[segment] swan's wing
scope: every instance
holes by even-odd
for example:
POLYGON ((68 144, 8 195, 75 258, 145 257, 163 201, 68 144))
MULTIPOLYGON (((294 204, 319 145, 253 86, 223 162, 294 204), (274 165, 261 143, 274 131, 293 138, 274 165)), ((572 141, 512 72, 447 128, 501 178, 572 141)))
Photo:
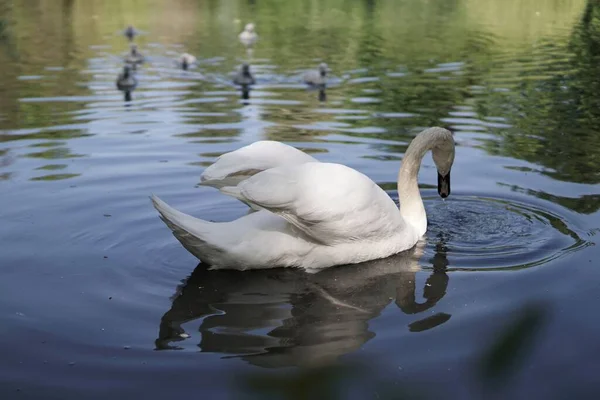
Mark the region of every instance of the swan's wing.
POLYGON ((221 155, 214 164, 205 169, 200 178, 201 184, 220 188, 224 186, 235 185, 253 175, 264 170, 285 165, 295 165, 310 162, 318 162, 315 158, 291 146, 275 141, 259 141, 234 151, 221 155))
POLYGON ((233 187, 223 187, 221 191, 256 207, 265 209, 279 215, 309 236, 322 244, 332 244, 357 240, 377 240, 397 233, 405 227, 397 206, 389 196, 369 178, 355 170, 339 164, 321 163, 306 163, 300 165, 286 166, 269 169, 253 176, 233 187))

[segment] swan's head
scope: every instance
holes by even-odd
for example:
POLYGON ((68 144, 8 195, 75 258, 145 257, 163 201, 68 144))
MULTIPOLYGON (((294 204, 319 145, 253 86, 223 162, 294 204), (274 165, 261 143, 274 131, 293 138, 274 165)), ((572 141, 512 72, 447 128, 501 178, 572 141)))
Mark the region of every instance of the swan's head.
POLYGON ((325 63, 321 63, 319 66, 319 71, 321 76, 326 76, 328 68, 328 65, 325 63))
POLYGON ((125 65, 123 69, 123 76, 124 78, 128 78, 130 75, 131 71, 131 67, 129 65, 125 65))
POLYGON ((247 23, 245 27, 245 31, 250 33, 254 32, 255 27, 253 23, 247 23))
POLYGON ((445 129, 440 128, 439 131, 437 143, 432 148, 432 156, 438 172, 438 193, 443 199, 449 196, 451 191, 450 184, 450 176, 451 168, 453 164, 455 155, 455 143, 451 132, 445 129))

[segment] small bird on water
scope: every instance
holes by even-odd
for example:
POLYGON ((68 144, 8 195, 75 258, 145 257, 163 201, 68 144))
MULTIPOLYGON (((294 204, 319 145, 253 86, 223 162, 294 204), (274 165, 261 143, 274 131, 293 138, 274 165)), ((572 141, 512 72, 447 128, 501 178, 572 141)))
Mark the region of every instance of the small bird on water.
POLYGON ((258 35, 255 31, 255 25, 252 23, 247 23, 244 30, 239 35, 239 39, 242 44, 247 47, 252 47, 258 39, 258 35))
POLYGON ((136 44, 131 44, 131 47, 130 52, 125 58, 125 62, 132 65, 135 70, 136 65, 138 64, 142 64, 144 61, 144 56, 140 53, 138 52, 136 44))
POLYGON ((254 85, 256 82, 250 71, 250 65, 246 62, 242 64, 242 65, 233 80, 234 84, 241 86, 242 90, 242 99, 249 99, 249 89, 250 85, 254 85))
POLYGON ((138 34, 137 30, 131 25, 128 25, 126 29, 124 31, 124 35, 130 40, 128 41, 132 41, 134 37, 138 34))
POLYGON ((305 73, 303 78, 305 83, 311 86, 325 87, 326 82, 326 77, 328 69, 328 65, 325 63, 321 63, 318 68, 318 70, 312 70, 305 73))
POLYGON ((180 65, 183 70, 188 70, 189 67, 196 62, 196 57, 187 53, 183 53, 180 57, 179 62, 180 65))
POLYGON ((138 82, 131 71, 131 66, 125 65, 122 73, 118 77, 116 83, 117 89, 125 93, 125 101, 131 101, 131 93, 136 87, 138 82))
POLYGON ((255 84, 255 80, 250 71, 250 65, 247 63, 243 63, 233 80, 233 84, 244 86, 253 85, 255 84))

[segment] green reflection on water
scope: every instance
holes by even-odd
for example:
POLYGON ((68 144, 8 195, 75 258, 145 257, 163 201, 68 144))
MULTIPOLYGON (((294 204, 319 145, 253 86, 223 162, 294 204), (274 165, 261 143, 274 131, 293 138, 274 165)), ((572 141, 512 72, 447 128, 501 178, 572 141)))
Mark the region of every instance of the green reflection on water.
MULTIPOLYGON (((555 179, 583 183, 600 183, 600 177, 600 96, 600 4, 595 1, 588 1, 582 16, 565 44, 543 41, 529 63, 547 61, 541 68, 546 74, 538 79, 522 79, 515 82, 513 89, 509 92, 491 95, 481 106, 498 115, 510 115, 513 127, 497 131, 505 140, 498 142, 487 142, 486 149, 491 153, 523 159, 550 169, 542 173, 555 179), (568 56, 558 64, 550 62, 554 54, 568 56)), ((516 75, 525 78, 526 74, 515 71, 516 75)))
MULTIPOLYGON (((324 113, 315 93, 297 89, 270 87, 265 90, 291 103, 262 105, 260 118, 274 124, 261 128, 266 138, 291 141, 318 141, 332 133, 408 143, 418 127, 444 125, 460 133, 470 127, 500 140, 483 141, 486 152, 526 160, 546 168, 535 171, 560 180, 587 183, 600 183, 600 100, 596 93, 600 92, 600 14, 598 2, 581 0, 542 1, 513 0, 481 2, 473 0, 436 0, 424 2, 327 0, 306 2, 263 1, 250 4, 245 1, 152 0, 142 7, 126 1, 70 0, 61 2, 0 0, 0 62, 2 66, 0 106, 6 119, 0 121, 0 127, 12 133, 0 133, 0 143, 16 140, 67 140, 67 145, 56 150, 28 155, 41 158, 67 158, 79 156, 67 148, 69 139, 92 134, 83 129, 56 132, 46 131, 20 134, 15 130, 81 123, 81 115, 74 114, 93 103, 93 74, 83 73, 98 52, 89 46, 101 44, 111 46, 105 51, 116 56, 128 46, 119 32, 129 22, 150 34, 138 37, 141 46, 157 40, 167 45, 180 43, 192 53, 208 57, 226 57, 223 65, 205 67, 212 73, 224 76, 245 56, 236 39, 243 21, 254 20, 261 38, 254 56, 271 64, 279 75, 290 76, 299 69, 314 68, 319 60, 326 60, 341 84, 328 88, 327 107, 340 112, 324 113), (473 121, 500 116, 506 125, 502 128, 447 120, 458 107, 471 113, 473 121), (30 82, 17 79, 25 75, 41 75, 42 79, 30 82), (51 101, 56 97, 81 96, 70 101, 51 101), (342 111, 350 108, 361 112, 348 115, 342 111), (22 101, 29 97, 48 101, 22 101), (361 103, 358 99, 374 101, 361 103)), ((238 137, 242 129, 225 125, 243 123, 243 117, 226 112, 237 105, 237 96, 224 94, 224 100, 214 103, 194 102, 203 92, 192 89, 182 96, 189 101, 182 115, 186 123, 207 123, 206 114, 194 116, 193 111, 214 113, 209 122, 221 122, 221 128, 205 124, 197 132, 180 134, 185 139, 238 137)), ((393 155, 368 155, 369 159, 397 160, 405 145, 377 148, 393 155)), ((202 81, 196 89, 228 92, 202 81)), ((32 143, 38 147, 52 144, 32 143)))
POLYGON ((71 153, 68 148, 61 147, 59 148, 53 148, 40 152, 36 152, 27 154, 26 157, 49 159, 58 159, 73 158, 84 157, 84 155, 71 153))
POLYGON ((36 168, 36 170, 60 170, 64 169, 68 167, 66 164, 48 164, 50 165, 46 165, 36 168))
POLYGON ((30 180, 33 181, 54 181, 67 179, 76 177, 80 175, 81 174, 74 174, 67 173, 63 174, 52 174, 36 177, 31 178, 30 180))

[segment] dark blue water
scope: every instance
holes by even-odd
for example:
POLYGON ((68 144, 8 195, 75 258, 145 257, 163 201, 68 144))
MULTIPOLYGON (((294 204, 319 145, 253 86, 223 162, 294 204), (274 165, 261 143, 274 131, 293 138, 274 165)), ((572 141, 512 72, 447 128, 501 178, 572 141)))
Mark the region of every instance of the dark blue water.
POLYGON ((136 11, 129 4, 74 1, 9 6, 1 2, 0 51, 0 392, 3 399, 34 398, 54 399, 200 396, 210 398, 261 397, 274 390, 276 398, 396 398, 401 395, 425 398, 592 398, 598 387, 600 277, 596 234, 600 225, 600 8, 593 0, 526 6, 515 0, 504 8, 492 1, 488 8, 468 1, 415 3, 326 1, 313 3, 247 2, 155 2, 136 11), (411 251, 387 259, 310 274, 294 270, 210 271, 182 248, 159 218, 148 198, 152 192, 182 211, 204 219, 226 222, 246 214, 246 206, 214 189, 198 186, 200 172, 220 155, 261 139, 282 140, 324 161, 343 163, 368 175, 397 199, 394 182, 405 149, 419 130, 435 124, 453 130, 457 147, 450 198, 443 202, 435 191, 436 168, 427 156, 419 177, 430 223, 425 239, 411 251), (147 61, 135 72, 140 84, 127 104, 114 86, 128 43, 119 31, 132 22, 144 32, 135 40, 147 61), (332 72, 325 102, 301 84, 302 72, 327 61, 332 72), (229 81, 242 60, 249 60, 257 81, 247 101, 229 81), (255 21, 260 39, 250 59, 236 38, 246 20, 255 21), (198 56, 198 65, 190 71, 177 70, 174 59, 184 50, 198 56))

